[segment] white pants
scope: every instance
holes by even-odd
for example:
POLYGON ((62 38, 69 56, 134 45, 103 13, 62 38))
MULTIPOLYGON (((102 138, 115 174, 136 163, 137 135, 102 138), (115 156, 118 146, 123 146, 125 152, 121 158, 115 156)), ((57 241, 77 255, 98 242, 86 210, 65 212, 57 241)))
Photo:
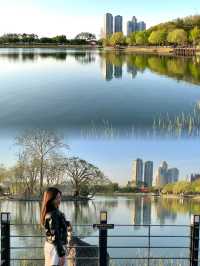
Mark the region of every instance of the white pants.
MULTIPOLYGON (((45 266, 59 265, 59 257, 57 253, 57 251, 55 245, 52 244, 46 241, 45 240, 44 248, 45 264, 45 266)), ((64 265, 65 266, 67 266, 67 260, 64 265)), ((66 249, 66 248, 64 245, 63 247, 66 249)))

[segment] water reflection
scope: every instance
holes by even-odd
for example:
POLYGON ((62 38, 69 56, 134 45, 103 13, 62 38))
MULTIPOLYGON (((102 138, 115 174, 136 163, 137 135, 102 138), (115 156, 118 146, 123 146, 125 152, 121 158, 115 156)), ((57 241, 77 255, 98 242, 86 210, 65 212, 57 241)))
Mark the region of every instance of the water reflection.
POLYGON ((195 84, 200 85, 200 57, 198 56, 190 58, 169 56, 149 55, 131 54, 127 54, 116 52, 98 52, 98 50, 89 50, 45 49, 1 49, 0 59, 6 59, 10 61, 36 61, 39 59, 46 59, 50 58, 62 61, 66 61, 67 57, 73 58, 78 62, 82 64, 87 64, 94 63, 99 56, 100 58, 100 66, 103 78, 108 81, 112 80, 114 78, 122 78, 124 66, 126 67, 126 72, 132 76, 132 79, 136 77, 138 72, 141 73, 148 69, 160 75, 164 75, 176 79, 177 81, 182 80, 195 84))
POLYGON ((46 52, 42 50, 30 50, 30 48, 27 52, 26 49, 22 50, 21 51, 16 49, 15 51, 11 51, 0 53, 0 60, 6 60, 11 63, 14 62, 36 62, 42 59, 53 59, 59 61, 66 61, 67 58, 73 58, 78 62, 82 64, 87 64, 95 62, 96 57, 95 56, 93 52, 81 51, 68 52, 65 50, 62 51, 58 50, 53 50, 52 52, 48 50, 46 52))
POLYGON ((143 73, 147 69, 160 75, 164 75, 176 79, 177 81, 182 80, 192 83, 196 84, 200 84, 200 58, 198 57, 189 58, 168 56, 150 55, 122 54, 114 53, 108 52, 110 53, 100 53, 101 60, 102 60, 101 64, 101 68, 104 78, 108 81, 114 78, 118 78, 118 75, 113 75, 113 68, 117 68, 117 74, 118 72, 120 77, 122 77, 122 70, 124 65, 126 65, 127 73, 131 74, 132 78, 135 78, 138 72, 143 73))
MULTIPOLYGON (((74 224, 92 224, 98 222, 99 218, 99 214, 101 210, 107 210, 110 215, 111 220, 112 218, 112 213, 115 212, 119 214, 119 216, 114 223, 120 223, 120 210, 122 209, 126 214, 130 215, 129 223, 140 225, 151 224, 152 222, 152 217, 156 217, 156 223, 163 224, 168 220, 174 223, 177 219, 178 216, 184 214, 187 219, 187 214, 200 214, 200 206, 198 202, 186 199, 178 198, 163 198, 147 196, 135 196, 130 198, 110 197, 99 197, 95 201, 83 202, 64 201, 61 205, 61 209, 69 220, 74 224)), ((40 205, 39 202, 33 201, 1 201, 0 206, 0 210, 11 212, 11 223, 18 224, 39 224, 40 205)))
POLYGON ((0 79, 0 97, 1 101, 0 116, 0 127, 18 130, 34 127, 65 129, 70 135, 87 138, 116 138, 121 137, 130 138, 139 136, 150 137, 164 136, 181 137, 200 136, 200 110, 199 106, 200 94, 198 87, 200 79, 200 61, 198 57, 190 58, 181 58, 169 56, 139 55, 99 51, 95 50, 37 49, 1 49, 0 54, 0 61, 3 73, 0 79), (30 68, 25 64, 30 61, 30 68), (177 82, 176 81, 186 81, 189 83, 177 82), (11 73, 13 78, 9 79, 11 73))
MULTIPOLYGON (((97 196, 94 202, 62 202, 61 209, 72 223, 79 225, 74 227, 74 233, 78 235, 87 236, 97 236, 99 232, 93 230, 92 226, 79 226, 82 224, 91 224, 99 222, 99 212, 107 209, 109 222, 117 224, 137 224, 137 227, 117 227, 113 230, 109 231, 109 235, 145 235, 149 232, 147 227, 141 227, 141 225, 153 224, 162 225, 176 224, 177 225, 182 224, 189 225, 190 221, 190 213, 200 213, 199 203, 190 200, 180 199, 165 198, 137 195, 139 196, 119 197, 110 197, 97 196)), ((1 201, 0 207, 1 211, 7 211, 11 212, 12 223, 17 224, 25 223, 28 224, 37 224, 39 221, 39 215, 40 207, 38 202, 25 202, 1 201)), ((110 237, 108 244, 112 246, 123 245, 127 246, 148 245, 148 240, 144 237, 135 237, 134 241, 130 238, 114 238, 110 237)), ((157 226, 151 229, 153 235, 189 235, 189 228, 178 227, 174 228, 157 226)), ((42 236, 43 232, 38 225, 34 226, 11 226, 11 235, 35 235, 42 236)), ((109 251, 112 257, 126 257, 147 255, 147 250, 145 249, 126 249, 118 250, 110 249, 109 251)), ((33 238, 22 237, 13 239, 12 246, 39 246, 43 247, 44 241, 42 237, 33 238)), ((162 239, 154 237, 151 241, 153 246, 168 246, 172 245, 183 246, 182 239, 177 238, 175 243, 173 243, 174 239, 168 238, 162 239)), ((158 251, 163 256, 177 256, 177 251, 180 256, 184 256, 187 251, 182 249, 178 250, 168 249, 160 250, 152 250, 152 256, 156 256, 158 251)), ((27 253, 25 249, 12 251, 12 257, 27 257, 27 253)), ((43 257, 43 248, 29 252, 29 257, 43 257)), ((98 238, 83 238, 91 244, 98 244, 98 238)), ((184 245, 189 245, 189 240, 184 245)))

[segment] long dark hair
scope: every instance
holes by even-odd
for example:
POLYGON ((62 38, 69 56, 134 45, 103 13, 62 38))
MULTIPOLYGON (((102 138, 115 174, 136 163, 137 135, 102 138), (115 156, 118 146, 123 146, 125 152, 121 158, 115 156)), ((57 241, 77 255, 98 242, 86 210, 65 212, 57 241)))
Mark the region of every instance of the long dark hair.
POLYGON ((53 201, 56 197, 59 192, 62 196, 62 192, 58 189, 54 187, 50 187, 44 192, 43 197, 41 210, 40 217, 40 221, 41 225, 44 225, 45 217, 46 213, 51 211, 55 209, 57 209, 56 208, 53 203, 53 201))

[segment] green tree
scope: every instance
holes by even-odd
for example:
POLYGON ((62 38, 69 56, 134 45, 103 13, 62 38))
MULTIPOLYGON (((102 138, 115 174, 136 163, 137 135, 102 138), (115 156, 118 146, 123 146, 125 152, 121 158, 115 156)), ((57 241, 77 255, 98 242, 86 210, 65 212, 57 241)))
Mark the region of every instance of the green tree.
POLYGON ((156 31, 152 31, 148 39, 149 43, 154 44, 162 45, 166 42, 167 36, 167 32, 162 30, 158 30, 156 31))
POLYGON ((193 28, 190 32, 190 38, 195 46, 200 40, 200 30, 197 26, 193 28))
POLYGON ((53 37, 53 41, 57 43, 58 44, 66 44, 67 43, 67 39, 65 35, 59 35, 55 37, 53 37))
POLYGON ((170 43, 182 45, 186 43, 188 39, 187 36, 187 32, 186 34, 185 30, 181 29, 176 29, 168 33, 167 40, 170 43))
POLYGON ((109 46, 111 45, 110 41, 110 37, 111 38, 108 34, 102 41, 104 47, 109 46))
POLYGON ((122 32, 117 32, 113 34, 110 39, 110 44, 114 46, 119 45, 124 45, 125 43, 125 38, 122 32))
POLYGON ((126 38, 126 43, 131 46, 135 45, 136 43, 136 35, 135 37, 136 33, 134 33, 136 32, 132 33, 126 38))
POLYGON ((139 31, 141 32, 136 32, 135 36, 136 44, 139 45, 144 45, 148 43, 148 39, 147 35, 145 31, 139 31))
POLYGON ((181 181, 177 182, 174 184, 173 191, 174 194, 188 194, 186 193, 190 192, 190 182, 186 181, 181 181))

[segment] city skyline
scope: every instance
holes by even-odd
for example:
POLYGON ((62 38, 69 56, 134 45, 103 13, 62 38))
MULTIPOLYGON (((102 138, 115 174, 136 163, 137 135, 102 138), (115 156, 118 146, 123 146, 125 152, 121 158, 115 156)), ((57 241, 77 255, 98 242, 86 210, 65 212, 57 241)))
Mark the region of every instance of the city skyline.
MULTIPOLYGON (((56 1, 40 0, 32 1, 34 0, 21 0, 19 6, 19 1, 15 0, 11 0, 7 1, 1 1, 0 18, 0 34, 9 33, 21 33, 25 32, 38 34, 40 36, 52 36, 61 34, 65 34, 69 38, 75 37, 78 33, 88 31, 94 33, 98 38, 100 34, 100 28, 102 24, 102 15, 107 12, 115 14, 124 14, 123 19, 124 21, 128 21, 135 13, 140 21, 145 21, 148 27, 152 26, 158 23, 164 22, 175 19, 179 17, 183 17, 200 13, 199 2, 195 0, 188 2, 179 0, 175 2, 171 0, 166 3, 157 2, 154 6, 151 2, 144 0, 142 4, 137 2, 133 3, 132 1, 128 0, 123 1, 123 4, 119 1, 112 0, 108 3, 104 1, 98 2, 100 1, 94 0, 92 3, 88 1, 80 1, 76 0, 72 2, 61 0, 56 1), (173 10, 171 10, 171 6, 173 3, 173 10), (17 14, 18 18, 16 21, 16 15, 17 14), (181 9, 179 8, 181 4, 181 9)), ((123 31, 126 32, 125 28, 125 24, 123 31)))
POLYGON ((133 33, 146 30, 146 23, 143 21, 137 21, 139 20, 135 17, 137 16, 132 16, 132 19, 126 22, 125 22, 127 26, 126 32, 124 32, 123 28, 123 16, 119 15, 114 15, 110 13, 105 13, 107 14, 104 14, 103 26, 100 31, 101 31, 101 36, 102 38, 106 38, 106 36, 110 36, 114 33, 122 32, 123 34, 128 36, 133 33))

